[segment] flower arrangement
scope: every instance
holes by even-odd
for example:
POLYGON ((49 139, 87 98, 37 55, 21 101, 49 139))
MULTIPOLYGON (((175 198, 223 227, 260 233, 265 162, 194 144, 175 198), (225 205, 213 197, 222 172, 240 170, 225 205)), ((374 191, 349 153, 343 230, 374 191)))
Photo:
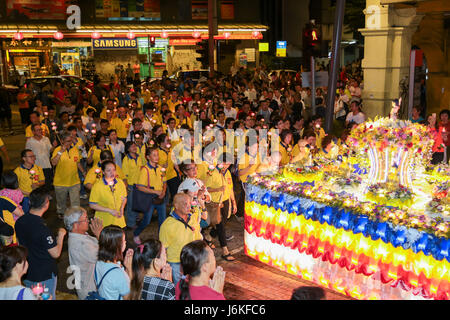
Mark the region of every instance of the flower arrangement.
POLYGON ((399 150, 402 148, 406 151, 410 150, 413 151, 416 158, 423 158, 427 163, 431 158, 431 149, 434 143, 434 139, 428 130, 426 126, 408 121, 389 119, 391 118, 377 118, 373 121, 369 121, 362 123, 353 129, 347 140, 350 147, 357 150, 367 152, 369 146, 376 147, 381 153, 387 148, 395 148, 399 150))

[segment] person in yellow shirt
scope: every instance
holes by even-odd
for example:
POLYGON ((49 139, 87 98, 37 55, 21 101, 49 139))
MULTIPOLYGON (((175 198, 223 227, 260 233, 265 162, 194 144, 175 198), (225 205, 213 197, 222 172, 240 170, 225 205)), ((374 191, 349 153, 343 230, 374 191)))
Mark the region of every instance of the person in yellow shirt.
POLYGON ((57 213, 60 218, 63 218, 66 209, 67 197, 70 197, 71 206, 80 206, 80 180, 78 171, 79 169, 84 177, 86 173, 83 167, 81 166, 79 152, 77 148, 73 147, 73 140, 71 134, 68 132, 63 132, 60 136, 62 144, 54 149, 51 159, 51 164, 55 167, 55 171, 53 183, 55 188, 56 201, 57 205, 57 213))
POLYGON ((167 256, 167 261, 172 269, 172 279, 175 286, 181 278, 180 265, 180 254, 183 247, 187 244, 193 241, 202 239, 202 236, 189 224, 191 207, 191 197, 183 192, 179 194, 176 194, 173 200, 173 210, 161 226, 159 233, 159 239, 164 247, 166 248, 167 256))
POLYGON ((19 188, 25 197, 29 196, 31 191, 45 184, 45 177, 43 171, 43 169, 35 164, 36 158, 32 150, 26 149, 21 152, 22 164, 14 170, 18 178, 19 188))
POLYGON ((132 228, 136 228, 136 221, 139 213, 132 210, 132 203, 133 193, 137 185, 139 179, 139 175, 142 164, 141 157, 138 152, 138 149, 134 141, 128 141, 125 146, 125 156, 122 162, 122 168, 126 178, 128 187, 128 197, 126 211, 126 223, 128 227, 132 228))
POLYGON ((146 164, 146 156, 145 158, 147 146, 144 142, 144 132, 142 131, 140 132, 136 132, 137 134, 134 138, 136 144, 137 150, 138 155, 139 153, 139 157, 140 161, 142 167, 143 166, 146 164))
POLYGON ((130 127, 131 127, 132 119, 128 114, 125 107, 119 107, 117 110, 118 115, 117 117, 112 119, 110 129, 115 129, 117 132, 118 139, 120 140, 124 143, 126 143, 126 138, 127 138, 130 127))
POLYGON ((168 106, 170 111, 173 113, 175 113, 175 109, 177 105, 181 104, 181 102, 178 97, 178 94, 175 89, 171 93, 170 100, 169 98, 166 102, 168 106))
POLYGON ((160 228, 166 217, 166 204, 164 199, 166 194, 167 186, 165 174, 164 170, 158 165, 159 157, 159 149, 154 147, 146 149, 146 157, 147 161, 146 165, 141 168, 137 183, 137 187, 139 190, 152 196, 152 204, 147 212, 144 212, 144 216, 141 222, 134 232, 135 242, 139 244, 140 242, 139 236, 140 234, 150 222, 154 209, 156 209, 158 214, 158 224, 160 228), (155 204, 156 201, 159 204, 155 204))
POLYGON ((184 124, 190 127, 191 129, 191 122, 186 113, 185 107, 181 104, 178 104, 175 108, 175 115, 176 123, 176 127, 179 128, 184 124))
POLYGON ((227 241, 225 225, 231 213, 235 214, 237 212, 237 208, 233 190, 233 183, 230 171, 228 170, 231 163, 224 162, 222 159, 226 159, 232 155, 221 154, 218 161, 219 163, 214 170, 208 173, 205 185, 211 196, 211 202, 206 205, 213 229, 211 232, 211 236, 215 237, 217 234, 222 250, 222 258, 227 261, 232 261, 236 259, 230 254, 227 245, 227 241))
POLYGON ((127 192, 125 184, 120 178, 117 178, 116 167, 114 161, 108 160, 103 162, 101 168, 103 177, 93 185, 90 195, 89 201, 89 205, 91 209, 95 210, 95 217, 103 221, 102 222, 104 227, 111 225, 115 225, 123 228, 126 226, 124 214, 124 210, 127 202, 127 192))
POLYGON ((316 134, 316 144, 319 149, 322 147, 322 140, 326 135, 325 131, 324 130, 321 126, 322 126, 322 121, 323 119, 319 116, 317 115, 312 117, 312 121, 311 124, 312 128, 316 134))
POLYGON ((312 152, 313 154, 316 147, 316 136, 315 132, 311 129, 308 130, 306 130, 304 134, 303 139, 300 139, 294 147, 292 151, 292 158, 291 162, 294 163, 301 161, 309 157, 312 152))
POLYGON ((291 131, 287 129, 283 129, 281 132, 280 136, 280 140, 279 151, 281 154, 281 161, 279 165, 284 166, 291 162, 292 156, 292 149, 291 142, 292 144, 293 135, 291 131))
POLYGON ((100 114, 100 118, 109 120, 116 117, 116 107, 118 104, 119 103, 118 100, 112 99, 103 99, 105 106, 102 110, 100 114))
MULTIPOLYGON (((97 181, 101 180, 103 176, 101 168, 101 164, 105 161, 110 161, 108 160, 114 161, 113 154, 108 150, 103 150, 100 154, 100 160, 97 164, 90 168, 84 180, 84 185, 86 189, 91 190, 93 186, 97 181)), ((127 186, 127 182, 126 177, 122 169, 118 166, 116 166, 116 170, 117 178, 122 179, 127 186)))
POLYGON ((104 150, 108 150, 114 155, 110 145, 106 145, 106 136, 99 132, 98 131, 94 138, 94 143, 95 145, 90 148, 88 153, 87 162, 88 165, 95 165, 100 162, 100 153, 104 150))
POLYGON ((31 124, 26 127, 25 132, 25 136, 27 139, 33 137, 34 135, 33 131, 32 130, 32 125, 35 124, 40 124, 43 131, 43 135, 47 137, 50 137, 50 131, 48 127, 43 123, 41 124, 40 118, 38 112, 31 112, 29 118, 30 116, 30 120, 31 124))
POLYGON ((256 172, 260 163, 258 155, 258 143, 254 140, 247 137, 246 140, 246 149, 244 154, 238 160, 238 174, 240 179, 242 183, 246 182, 248 176, 256 172))
POLYGON ((159 160, 158 164, 165 169, 166 173, 166 179, 170 193, 173 197, 176 193, 176 192, 170 188, 174 188, 177 184, 181 183, 179 171, 178 173, 175 168, 172 157, 172 147, 171 142, 167 134, 163 133, 156 138, 156 144, 158 148, 159 154, 159 160))

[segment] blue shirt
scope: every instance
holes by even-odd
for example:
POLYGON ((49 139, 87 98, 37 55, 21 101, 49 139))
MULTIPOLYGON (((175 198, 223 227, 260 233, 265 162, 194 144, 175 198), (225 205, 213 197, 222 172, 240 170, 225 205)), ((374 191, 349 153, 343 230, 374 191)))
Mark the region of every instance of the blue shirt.
POLYGON ((101 279, 106 272, 112 268, 119 267, 111 271, 107 274, 98 290, 100 296, 108 300, 123 300, 123 296, 129 294, 130 290, 130 280, 127 274, 123 268, 117 264, 111 263, 107 263, 103 261, 97 261, 96 266, 95 272, 96 276, 96 281, 97 285, 100 283, 101 279))

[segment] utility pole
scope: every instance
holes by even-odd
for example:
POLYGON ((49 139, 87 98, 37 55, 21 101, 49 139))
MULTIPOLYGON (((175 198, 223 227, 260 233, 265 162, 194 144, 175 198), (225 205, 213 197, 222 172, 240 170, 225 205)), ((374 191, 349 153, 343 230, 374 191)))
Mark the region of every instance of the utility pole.
POLYGON ((328 83, 327 103, 325 123, 325 130, 327 134, 331 133, 333 122, 334 108, 334 104, 337 84, 337 80, 340 64, 340 49, 343 25, 345 6, 345 0, 337 0, 336 7, 333 35, 332 54, 330 63, 331 63, 329 78, 328 83))
POLYGON ((214 74, 215 69, 214 66, 214 58, 215 44, 214 35, 218 35, 217 12, 217 0, 208 0, 208 29, 209 41, 208 39, 209 72, 211 78, 214 74))

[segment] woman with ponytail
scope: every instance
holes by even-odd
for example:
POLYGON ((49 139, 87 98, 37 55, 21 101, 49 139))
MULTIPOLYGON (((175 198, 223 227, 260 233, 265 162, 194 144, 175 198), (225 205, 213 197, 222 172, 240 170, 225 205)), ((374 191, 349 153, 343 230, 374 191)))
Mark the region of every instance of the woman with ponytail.
POLYGON ((225 277, 225 273, 220 266, 216 268, 216 262, 213 250, 202 240, 196 240, 184 246, 180 254, 181 266, 184 276, 178 283, 176 287, 176 300, 224 300, 223 291, 225 277))
POLYGON ((132 265, 133 275, 131 282, 131 291, 129 299, 132 300, 175 300, 175 287, 172 281, 172 270, 167 261, 166 251, 159 240, 151 239, 138 246, 134 252, 132 265))

